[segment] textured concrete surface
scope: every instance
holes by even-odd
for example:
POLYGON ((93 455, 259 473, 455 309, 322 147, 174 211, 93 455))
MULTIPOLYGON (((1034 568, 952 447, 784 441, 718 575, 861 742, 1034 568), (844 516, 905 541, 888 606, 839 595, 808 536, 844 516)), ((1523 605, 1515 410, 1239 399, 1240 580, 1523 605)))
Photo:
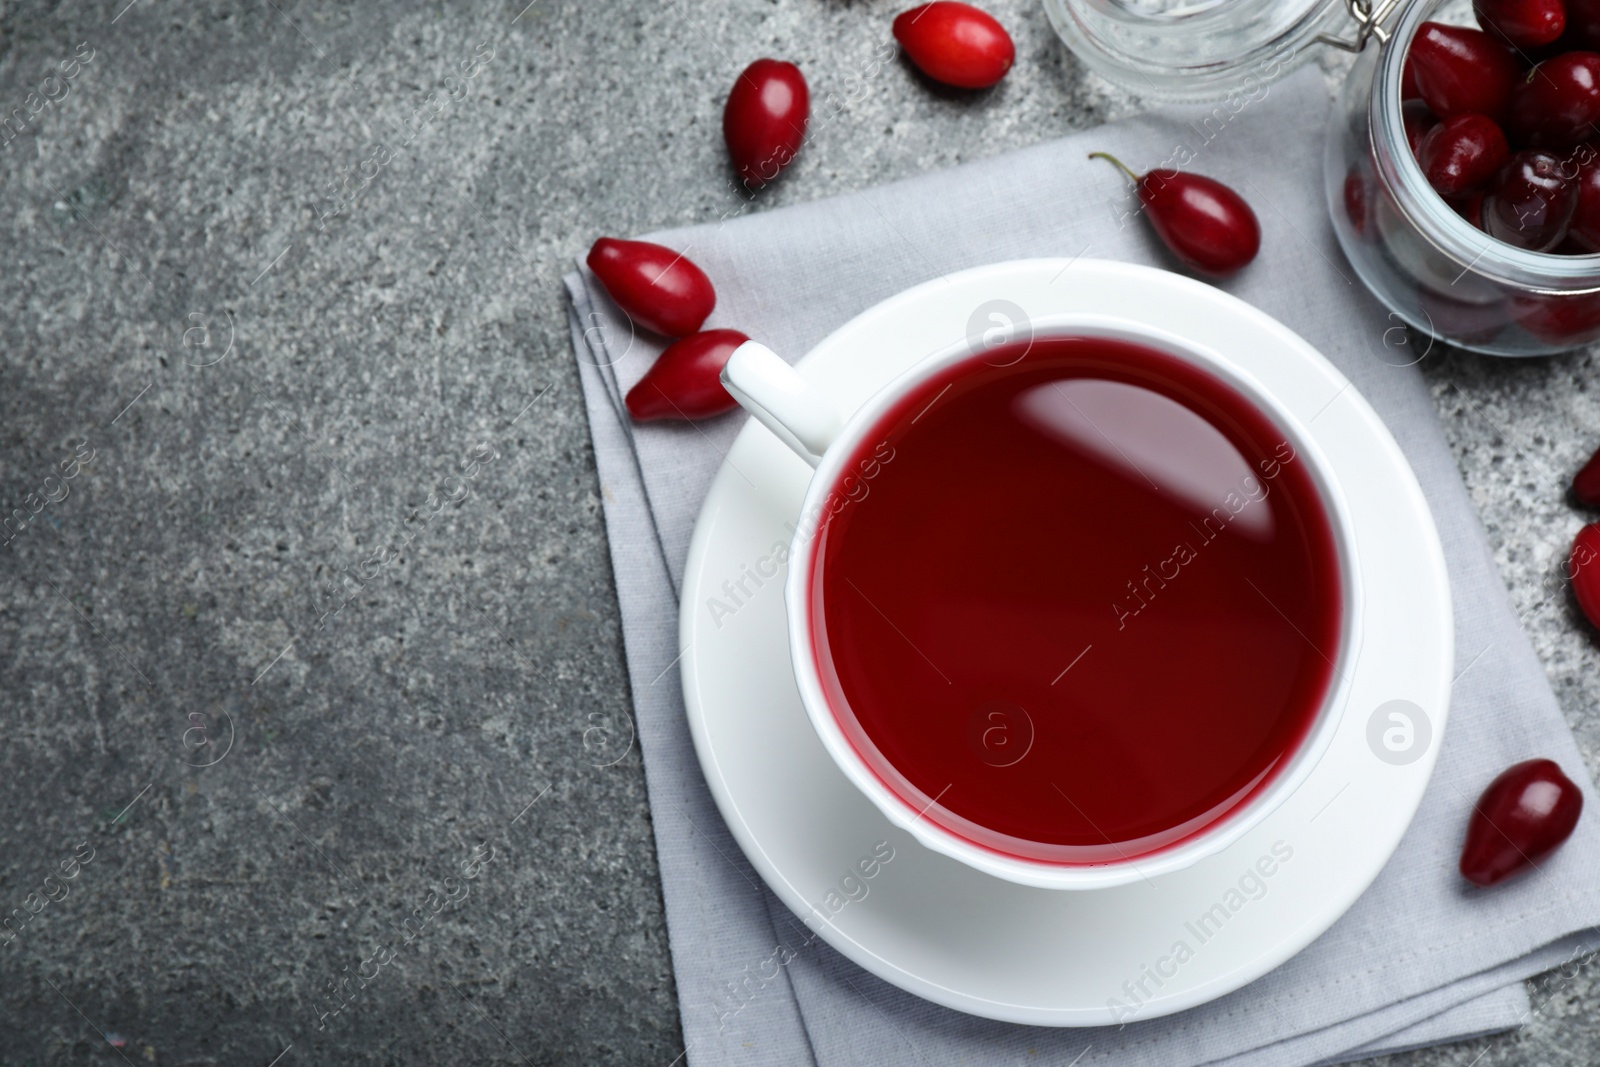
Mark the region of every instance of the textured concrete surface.
MULTIPOLYGON (((671 1063, 682 1047, 596 481, 565 330, 558 275, 598 233, 625 234, 823 196, 1020 146, 1129 112, 1137 105, 1083 76, 1028 0, 990 3, 1018 36, 1018 69, 990 94, 941 92, 895 62, 853 87, 885 41, 896 3, 795 0, 591 4, 562 0, 457 3, 113 2, 0 4, 0 111, 27 124, 0 134, 0 504, 29 518, 1 552, 0 915, 13 915, 0 956, 0 1063, 671 1063), (718 137, 721 96, 740 66, 765 53, 800 61, 816 93, 851 94, 780 185, 749 205, 734 193, 718 137)), ((1590 355, 1513 365, 1437 352, 1425 361, 1458 456, 1592 771, 1600 769, 1599 649, 1553 575, 1582 515, 1563 499, 1563 481, 1600 438, 1590 355)), ((1397 1058, 1398 1065, 1600 1062, 1593 976, 1575 967, 1535 984, 1541 1010, 1522 1035, 1397 1058)))

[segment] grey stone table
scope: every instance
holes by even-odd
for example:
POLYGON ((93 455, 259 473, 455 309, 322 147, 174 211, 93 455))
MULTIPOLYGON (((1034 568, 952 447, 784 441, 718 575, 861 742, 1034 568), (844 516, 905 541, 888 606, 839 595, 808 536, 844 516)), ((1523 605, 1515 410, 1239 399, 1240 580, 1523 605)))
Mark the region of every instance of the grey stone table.
MULTIPOLYGON (((557 278, 592 239, 820 197, 1029 144, 1137 107, 1082 73, 1028 0, 991 3, 1018 36, 1018 68, 997 90, 974 97, 934 89, 901 64, 888 64, 818 135, 783 183, 748 208, 734 194, 719 138, 720 101, 738 67, 765 53, 798 60, 819 90, 868 65, 897 5, 830 0, 333 4, 324 1, 0 3, 0 251, 0 505, 23 512, 0 557, 0 920, 0 1063, 279 1064, 482 1063, 671 1064, 682 1049, 639 756, 627 746, 629 697, 597 486, 557 278)), ((1600 438, 1592 354, 1514 364, 1437 351, 1424 361, 1445 423, 1511 586, 1591 766, 1600 771, 1599 653, 1556 570, 1582 516, 1563 499, 1563 481, 1600 438)), ((1403 1064, 1594 1064, 1600 991, 1583 968, 1533 983, 1538 1011, 1520 1035, 1397 1058, 1403 1064)))

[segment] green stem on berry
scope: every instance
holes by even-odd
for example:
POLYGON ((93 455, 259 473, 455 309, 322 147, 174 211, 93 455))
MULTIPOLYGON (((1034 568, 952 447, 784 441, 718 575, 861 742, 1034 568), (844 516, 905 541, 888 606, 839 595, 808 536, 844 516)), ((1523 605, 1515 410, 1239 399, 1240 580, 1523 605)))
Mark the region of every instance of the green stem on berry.
POLYGON ((1112 163, 1121 170, 1137 185, 1140 180, 1139 176, 1136 174, 1120 160, 1111 154, 1103 152, 1094 152, 1089 154, 1089 159, 1104 159, 1112 163))

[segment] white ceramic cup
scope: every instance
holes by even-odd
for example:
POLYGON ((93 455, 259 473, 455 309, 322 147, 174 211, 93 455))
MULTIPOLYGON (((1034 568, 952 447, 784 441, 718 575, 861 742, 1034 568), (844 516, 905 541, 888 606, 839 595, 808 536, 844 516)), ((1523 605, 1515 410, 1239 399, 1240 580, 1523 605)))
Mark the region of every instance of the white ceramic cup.
POLYGON ((1180 870, 1223 850, 1248 833, 1306 781, 1334 735, 1348 696, 1351 652, 1359 646, 1360 608, 1353 528, 1346 504, 1325 458, 1303 423, 1247 372, 1214 351, 1158 329, 1126 319, 1095 315, 1063 315, 1029 321, 1032 338, 1101 338, 1132 343, 1184 360, 1234 388, 1270 419, 1306 465, 1330 522, 1340 567, 1343 604, 1339 650, 1333 658, 1334 676, 1312 729, 1270 785, 1238 809, 1174 846, 1149 854, 1091 865, 1050 863, 996 852, 943 828, 884 784, 848 739, 823 689, 813 637, 812 552, 820 524, 849 494, 843 485, 856 473, 845 466, 901 398, 928 378, 966 360, 981 369, 986 345, 972 338, 924 359, 851 412, 843 412, 770 349, 752 340, 735 351, 722 371, 721 381, 739 403, 814 469, 791 545, 785 592, 791 661, 804 707, 826 750, 850 781, 894 823, 926 847, 989 874, 1024 885, 1056 889, 1100 889, 1180 870))

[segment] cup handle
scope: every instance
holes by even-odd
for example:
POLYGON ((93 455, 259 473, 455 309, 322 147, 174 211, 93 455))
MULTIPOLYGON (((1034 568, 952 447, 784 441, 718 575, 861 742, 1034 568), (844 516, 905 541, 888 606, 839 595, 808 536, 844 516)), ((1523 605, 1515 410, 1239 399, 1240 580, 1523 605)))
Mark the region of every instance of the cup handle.
POLYGON ((768 347, 749 340, 734 351, 721 371, 720 380, 735 400, 813 468, 818 467, 823 454, 841 430, 843 422, 831 402, 768 347))

